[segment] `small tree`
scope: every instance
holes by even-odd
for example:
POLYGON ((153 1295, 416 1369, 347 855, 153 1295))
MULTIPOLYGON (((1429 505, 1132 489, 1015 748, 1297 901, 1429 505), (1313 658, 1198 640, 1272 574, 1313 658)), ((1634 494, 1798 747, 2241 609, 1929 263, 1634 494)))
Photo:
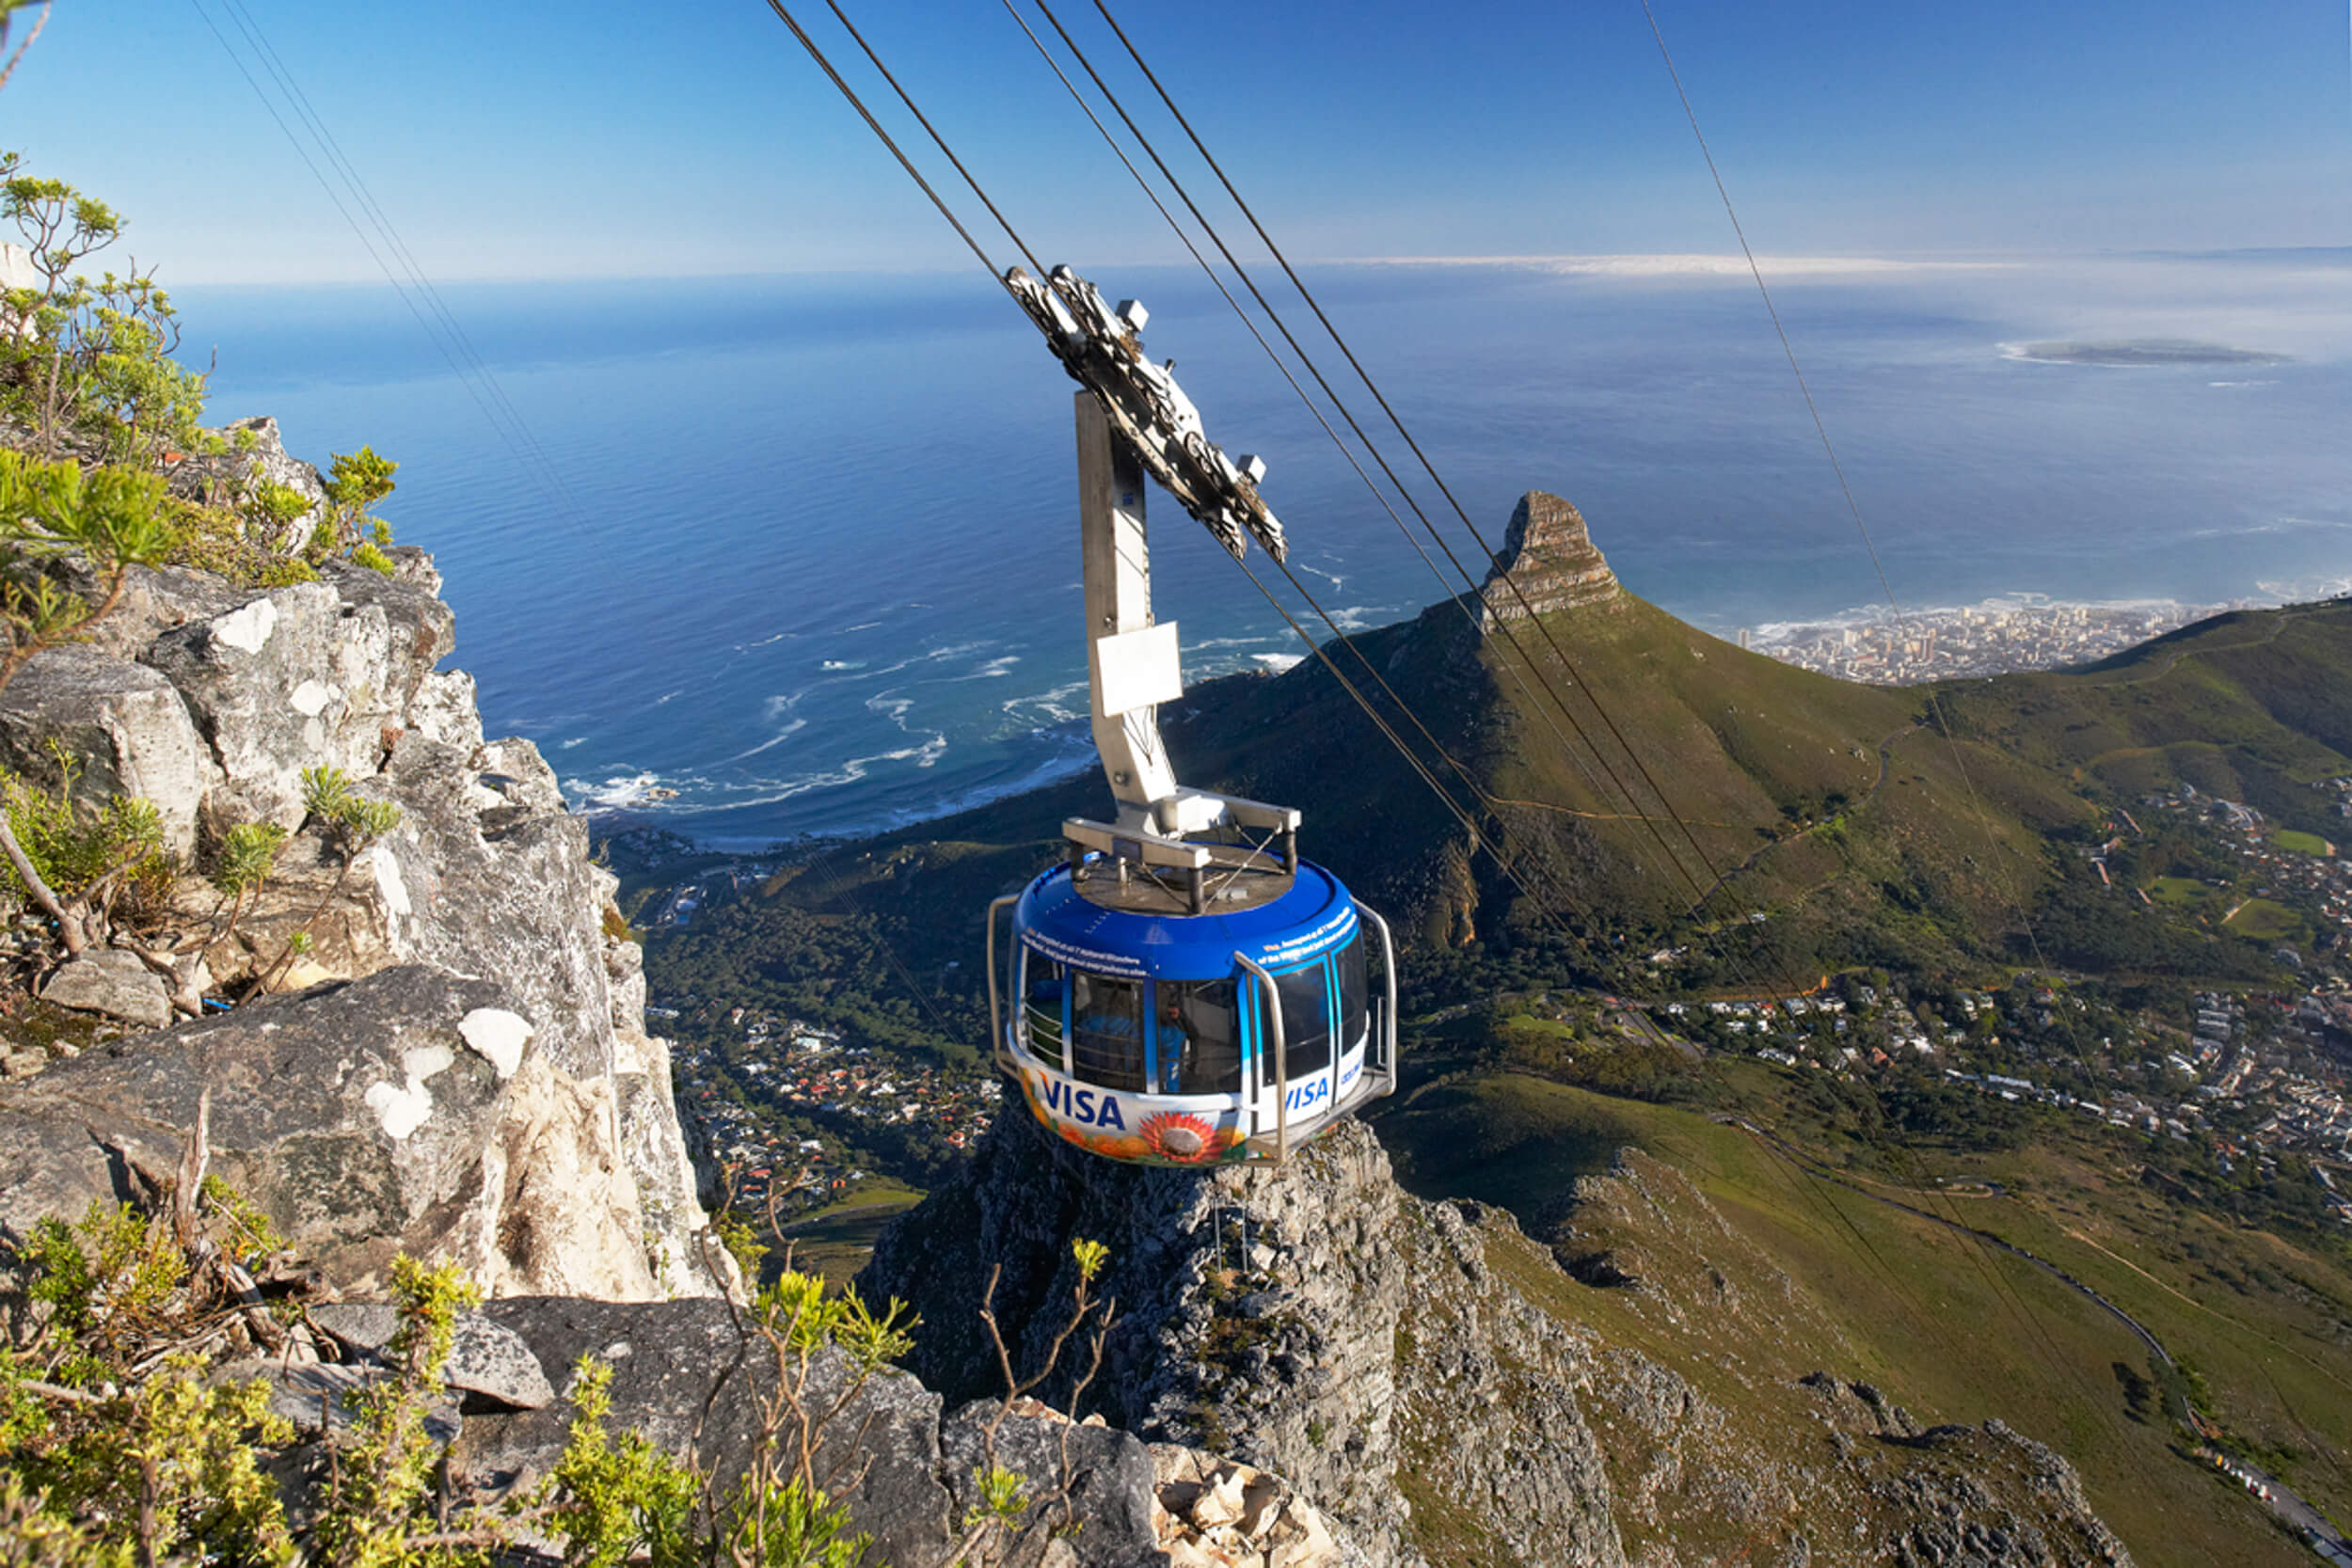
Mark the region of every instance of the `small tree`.
POLYGON ((135 265, 124 278, 108 272, 67 328, 78 371, 73 413, 101 435, 110 459, 142 467, 157 466, 170 449, 188 450, 208 444, 199 425, 210 372, 192 372, 170 357, 182 341, 177 316, 165 291, 155 285, 152 269, 142 275, 135 265))
POLYGON ((332 544, 337 548, 371 543, 380 546, 390 543, 389 526, 369 515, 371 509, 395 490, 393 476, 399 465, 375 454, 371 446, 363 446, 357 453, 330 454, 330 474, 323 483, 330 507, 329 520, 334 530, 332 544))
POLYGON ((72 271, 82 259, 117 242, 124 222, 112 209, 63 181, 23 173, 20 153, 0 152, 0 214, 14 222, 25 240, 31 265, 40 281, 38 287, 8 291, 6 301, 24 338, 18 347, 42 456, 54 456, 58 423, 66 408, 71 381, 67 360, 70 323, 96 299, 95 290, 72 271))

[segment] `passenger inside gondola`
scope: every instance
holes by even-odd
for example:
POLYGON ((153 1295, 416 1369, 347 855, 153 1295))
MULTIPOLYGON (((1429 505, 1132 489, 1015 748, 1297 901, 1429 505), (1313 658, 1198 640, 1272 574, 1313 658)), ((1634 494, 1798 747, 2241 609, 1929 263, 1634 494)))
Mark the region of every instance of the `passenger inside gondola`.
POLYGON ((1134 1092, 1146 1088, 1143 998, 1144 982, 1072 972, 1072 1072, 1084 1083, 1134 1092))
POLYGON ((1187 1095, 1236 1093, 1241 1088, 1241 1047, 1237 1030, 1232 980, 1197 982, 1161 982, 1157 988, 1162 1008, 1158 1050, 1163 1092, 1187 1095))

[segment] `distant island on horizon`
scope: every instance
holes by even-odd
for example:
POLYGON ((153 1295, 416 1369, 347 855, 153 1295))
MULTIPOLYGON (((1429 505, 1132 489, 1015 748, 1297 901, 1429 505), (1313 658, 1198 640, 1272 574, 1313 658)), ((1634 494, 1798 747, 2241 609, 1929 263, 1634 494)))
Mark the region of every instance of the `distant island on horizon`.
POLYGON ((2175 366, 2249 365, 2273 365, 2290 362, 2292 356, 2182 340, 2153 339, 2097 341, 2058 341, 2002 345, 2009 357, 2045 363, 2125 368, 2175 366))

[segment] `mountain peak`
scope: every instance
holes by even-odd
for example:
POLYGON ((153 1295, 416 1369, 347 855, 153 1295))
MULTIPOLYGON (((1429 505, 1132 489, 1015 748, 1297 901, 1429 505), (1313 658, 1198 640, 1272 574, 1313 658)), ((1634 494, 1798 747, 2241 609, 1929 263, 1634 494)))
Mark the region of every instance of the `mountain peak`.
POLYGON ((1618 595, 1618 584, 1600 551, 1591 542, 1585 521, 1571 502, 1539 490, 1523 494, 1511 517, 1502 549, 1498 552, 1480 593, 1482 630, 1492 631, 1498 624, 1568 608, 1607 602, 1618 595))

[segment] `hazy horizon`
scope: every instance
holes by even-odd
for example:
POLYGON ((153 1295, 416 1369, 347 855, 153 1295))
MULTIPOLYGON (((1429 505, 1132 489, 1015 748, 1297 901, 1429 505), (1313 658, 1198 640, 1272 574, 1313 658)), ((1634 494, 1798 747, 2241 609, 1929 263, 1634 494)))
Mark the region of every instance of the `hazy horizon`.
MULTIPOLYGON (((697 276, 969 265, 961 245, 763 6, 419 5, 398 17, 274 0, 130 0, 110 8, 59 8, 0 99, 0 144, 118 207, 132 226, 118 250, 180 282, 361 281, 382 274, 321 182, 359 217, 378 211, 424 275, 437 280, 697 276)), ((1754 248, 1772 257, 2116 253, 2343 245, 2352 237, 2352 136, 2346 136, 2345 11, 2306 0, 2268 8, 2260 26, 2207 6, 2096 0, 2059 11, 2010 0, 1952 11, 1804 0, 1770 8, 1695 0, 1657 12, 1754 248)), ((1182 20, 1136 9, 1128 29, 1278 238, 1296 258, 1645 256, 1736 254, 1737 243, 1641 10, 1501 1, 1440 13, 1391 0, 1264 7, 1203 0, 1182 20)), ((1042 256, 1094 268, 1174 263, 1184 254, 1002 9, 932 2, 853 11, 870 40, 1042 256)), ((1239 243, 1248 229, 1090 7, 1057 10, 1211 214, 1239 243)), ((838 28, 818 10, 816 34, 959 210, 984 216, 838 28)))

